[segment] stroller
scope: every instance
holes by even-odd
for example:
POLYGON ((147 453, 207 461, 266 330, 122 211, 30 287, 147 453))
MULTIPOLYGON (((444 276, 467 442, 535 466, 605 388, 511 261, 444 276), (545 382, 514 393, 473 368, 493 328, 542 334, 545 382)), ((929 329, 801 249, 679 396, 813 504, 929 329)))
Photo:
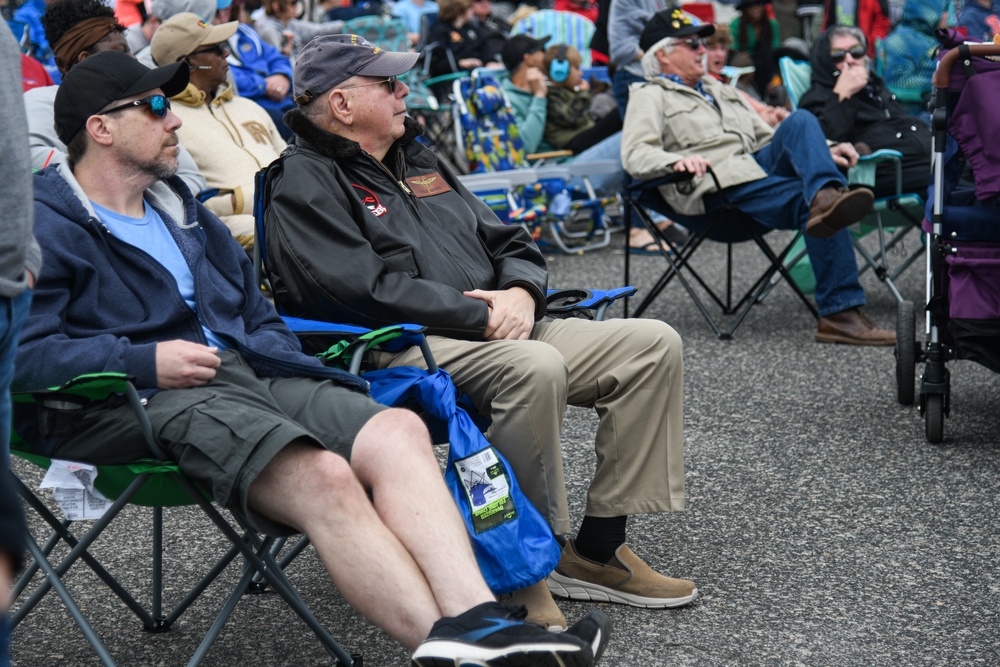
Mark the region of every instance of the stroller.
POLYGON ((914 339, 915 312, 913 302, 900 302, 897 325, 896 366, 898 401, 903 404, 914 403, 915 363, 925 364, 919 387, 919 412, 924 416, 927 441, 938 444, 943 440, 944 418, 950 414, 950 375, 947 362, 968 358, 1000 374, 1000 141, 994 111, 1000 89, 1000 58, 1000 45, 956 43, 950 50, 942 51, 935 76, 935 96, 933 102, 933 177, 923 229, 928 233, 925 328, 927 341, 919 347, 914 339))

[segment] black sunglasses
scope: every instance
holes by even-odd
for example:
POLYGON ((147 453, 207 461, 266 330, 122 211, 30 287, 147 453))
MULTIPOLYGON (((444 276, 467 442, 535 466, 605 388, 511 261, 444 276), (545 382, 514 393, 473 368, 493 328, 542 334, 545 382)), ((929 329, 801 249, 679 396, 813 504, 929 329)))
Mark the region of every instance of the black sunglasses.
POLYGON ((683 44, 693 51, 697 51, 701 47, 705 47, 706 43, 705 39, 700 37, 694 37, 686 39, 678 39, 674 42, 677 44, 683 44))
POLYGON ((391 95, 395 93, 397 82, 397 76, 390 76, 387 78, 372 82, 360 84, 357 84, 339 88, 342 90, 374 85, 386 84, 391 95))
POLYGON ((150 110, 156 117, 161 118, 166 117, 167 113, 171 108, 171 103, 168 97, 161 94, 156 94, 127 103, 101 112, 101 114, 106 114, 134 107, 149 106, 150 110))
POLYGON ((834 49, 830 52, 832 61, 837 64, 845 60, 847 55, 850 54, 853 59, 858 60, 866 56, 866 48, 860 45, 857 45, 846 50, 842 49, 834 49))

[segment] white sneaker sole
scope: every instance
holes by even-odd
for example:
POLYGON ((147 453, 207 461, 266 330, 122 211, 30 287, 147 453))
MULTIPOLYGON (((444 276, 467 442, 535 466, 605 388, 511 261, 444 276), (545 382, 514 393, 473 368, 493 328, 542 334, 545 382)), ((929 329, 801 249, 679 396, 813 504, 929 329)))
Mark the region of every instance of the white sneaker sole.
POLYGON ((672 608, 686 605, 696 599, 699 593, 695 588, 690 595, 676 598, 649 598, 622 592, 599 585, 570 578, 553 571, 546 579, 550 592, 554 595, 570 599, 617 603, 640 608, 672 608))
POLYGON ((574 646, 566 644, 559 646, 542 642, 535 644, 526 643, 499 649, 489 649, 482 646, 458 641, 439 640, 426 642, 417 648, 411 659, 413 664, 422 667, 454 666, 458 667, 514 665, 518 666, 575 667, 592 664, 592 659, 588 656, 584 646, 574 646))

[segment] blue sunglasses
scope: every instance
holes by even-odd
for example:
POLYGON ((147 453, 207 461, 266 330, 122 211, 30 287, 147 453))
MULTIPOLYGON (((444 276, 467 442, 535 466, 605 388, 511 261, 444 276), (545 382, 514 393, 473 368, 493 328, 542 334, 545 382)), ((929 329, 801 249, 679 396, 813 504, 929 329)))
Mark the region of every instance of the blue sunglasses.
POLYGON ((159 118, 164 118, 171 107, 171 103, 168 97, 161 94, 156 94, 127 103, 107 110, 101 113, 106 114, 127 109, 133 107, 148 106, 153 114, 159 118))

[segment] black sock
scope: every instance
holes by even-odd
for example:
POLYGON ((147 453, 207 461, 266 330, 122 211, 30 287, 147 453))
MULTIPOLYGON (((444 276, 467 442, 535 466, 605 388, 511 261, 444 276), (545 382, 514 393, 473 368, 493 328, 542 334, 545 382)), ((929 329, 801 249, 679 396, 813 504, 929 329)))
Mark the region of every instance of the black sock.
POLYGON ((595 517, 587 515, 583 520, 575 541, 576 552, 586 558, 603 564, 608 562, 614 555, 617 548, 625 543, 627 516, 607 517, 595 517))

